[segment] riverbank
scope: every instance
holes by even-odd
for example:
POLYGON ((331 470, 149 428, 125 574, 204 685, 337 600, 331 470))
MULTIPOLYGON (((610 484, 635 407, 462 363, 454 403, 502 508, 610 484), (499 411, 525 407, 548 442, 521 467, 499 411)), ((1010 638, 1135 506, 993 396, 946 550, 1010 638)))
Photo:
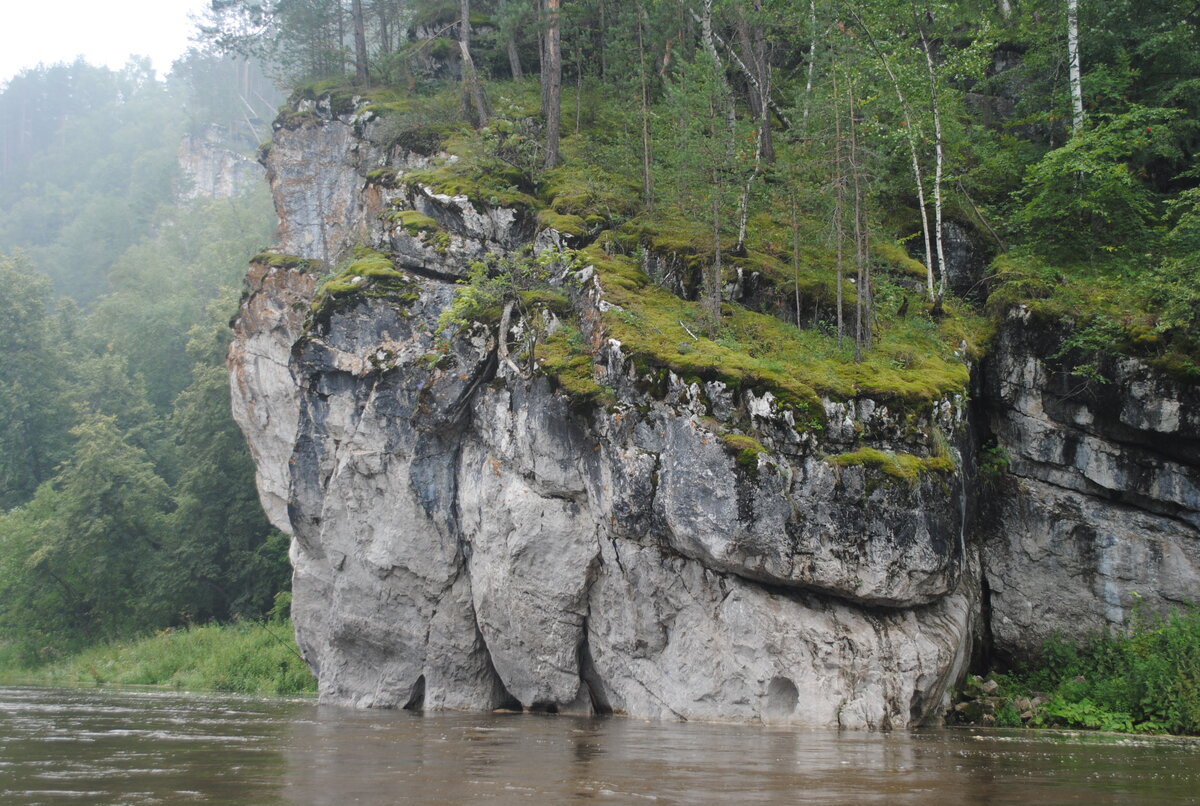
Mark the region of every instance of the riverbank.
POLYGON ((1037 661, 1007 671, 968 677, 948 720, 952 723, 993 727, 1077 728, 1126 733, 1200 735, 1200 609, 1190 606, 1165 617, 1136 613, 1127 630, 1096 634, 1079 647, 1057 640, 1048 641, 1037 661))
POLYGON ((96 646, 62 660, 31 668, 0 667, 0 683, 68 686, 81 684, 157 686, 189 691, 206 691, 278 696, 316 693, 316 681, 299 655, 290 622, 247 622, 224 625, 207 625, 167 630, 139 639, 96 646))

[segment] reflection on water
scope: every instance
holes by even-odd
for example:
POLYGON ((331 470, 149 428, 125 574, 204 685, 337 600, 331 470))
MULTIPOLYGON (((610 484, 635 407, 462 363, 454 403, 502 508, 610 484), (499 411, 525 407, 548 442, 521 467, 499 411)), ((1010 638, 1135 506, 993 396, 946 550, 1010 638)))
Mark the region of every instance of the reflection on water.
POLYGON ((363 712, 314 706, 310 703, 154 694, 127 691, 0 688, 0 802, 7 804, 334 804, 587 803, 887 804, 1192 803, 1200 789, 1200 743, 1018 732, 925 731, 885 734, 514 715, 416 715, 405 712, 363 712))

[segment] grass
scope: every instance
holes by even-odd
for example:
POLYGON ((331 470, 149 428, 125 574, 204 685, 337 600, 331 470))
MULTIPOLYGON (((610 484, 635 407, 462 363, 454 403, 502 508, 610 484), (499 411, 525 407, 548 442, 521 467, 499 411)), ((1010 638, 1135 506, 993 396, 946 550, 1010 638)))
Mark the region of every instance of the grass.
POLYGON ((848 346, 839 347, 835 336, 810 329, 799 329, 776 318, 732 304, 724 305, 721 325, 711 336, 707 336, 699 303, 684 300, 652 283, 632 257, 608 254, 597 243, 580 254, 598 270, 608 300, 622 308, 605 313, 605 326, 634 358, 648 365, 667 368, 686 378, 722 381, 733 387, 770 391, 782 404, 800 411, 802 420, 815 425, 823 415, 820 394, 842 399, 863 395, 914 407, 967 389, 969 368, 950 346, 961 325, 977 343, 985 329, 979 317, 940 324, 920 315, 890 323, 862 362, 855 362, 848 346))
POLYGON ((1076 370, 1097 369, 1109 358, 1121 355, 1135 356, 1178 379, 1190 383, 1200 382, 1200 341, 1189 324, 1176 320, 1188 317, 1172 316, 1172 308, 1190 307, 1194 319, 1194 301, 1178 288, 1180 278, 1163 271, 1157 272, 1103 263, 1080 263, 1072 265, 1052 265, 1032 254, 1019 252, 1001 255, 993 262, 994 286, 988 300, 988 311, 996 320, 1018 305, 1027 307, 1035 324, 1058 331, 1065 338, 1063 352, 1080 363, 1076 370), (1179 299, 1155 299, 1173 290, 1179 292, 1179 299))
POLYGON ((316 693, 316 681, 299 655, 289 621, 269 623, 243 622, 227 625, 209 625, 167 630, 137 640, 121 641, 89 648, 63 660, 35 668, 12 667, 0 669, 0 679, 9 684, 74 685, 82 684, 155 686, 191 691, 212 691, 277 696, 316 693))
POLYGON ((611 400, 612 394, 596 381, 594 364, 591 352, 587 348, 581 333, 572 323, 560 327, 535 349, 542 369, 577 405, 604 404, 611 400))
POLYGON ((287 254, 268 252, 263 252, 251 258, 250 262, 273 268, 290 269, 301 271, 312 271, 325 265, 320 261, 287 254))

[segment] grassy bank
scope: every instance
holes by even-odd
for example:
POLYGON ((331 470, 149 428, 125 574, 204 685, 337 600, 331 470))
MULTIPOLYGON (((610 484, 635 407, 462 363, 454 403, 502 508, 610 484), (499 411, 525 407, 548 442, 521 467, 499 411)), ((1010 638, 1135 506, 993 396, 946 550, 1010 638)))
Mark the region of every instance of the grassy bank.
POLYGON ((1047 642, 1038 661, 1008 672, 969 677, 953 715, 961 723, 1014 727, 1065 727, 1136 733, 1167 733, 1181 735, 1200 735, 1200 608, 1190 607, 1166 617, 1136 615, 1127 630, 1096 634, 1079 647, 1057 639, 1047 642))
POLYGON ((316 681, 298 654, 290 622, 242 622, 237 624, 199 626, 163 631, 145 638, 96 646, 59 661, 33 668, 0 666, 0 681, 11 684, 66 685, 91 684, 160 686, 192 691, 211 691, 280 696, 316 692, 316 681))

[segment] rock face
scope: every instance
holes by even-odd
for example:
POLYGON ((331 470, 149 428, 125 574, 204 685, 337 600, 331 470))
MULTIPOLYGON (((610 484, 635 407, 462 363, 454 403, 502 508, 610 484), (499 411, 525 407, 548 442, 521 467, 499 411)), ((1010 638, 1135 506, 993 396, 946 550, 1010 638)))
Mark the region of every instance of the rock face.
POLYGON ((234 197, 262 180, 263 170, 253 159, 226 146, 227 137, 223 127, 215 126, 202 134, 186 134, 182 140, 178 150, 178 160, 187 185, 182 195, 185 199, 202 198, 220 199, 234 197))
MULTIPOLYGON (((1002 527, 985 541, 975 513, 975 422, 961 397, 903 413, 872 399, 825 400, 824 425, 801 424, 772 394, 685 381, 667 371, 638 369, 600 324, 605 288, 590 267, 559 267, 610 402, 579 406, 543 372, 516 367, 493 327, 476 326, 442 342, 437 325, 470 261, 530 244, 552 251, 556 238, 517 210, 484 207, 402 179, 428 163, 428 156, 373 144, 370 111, 342 115, 312 103, 278 125, 267 163, 280 217, 282 249, 297 256, 253 263, 229 355, 235 411, 257 463, 260 494, 273 523, 293 536, 293 616, 301 649, 319 678, 322 701, 380 707, 484 709, 504 706, 563 712, 874 728, 902 727, 939 719, 981 633, 984 584, 991 591, 991 633, 997 645, 1015 652, 1059 619, 1118 620, 1152 576, 1161 602, 1194 588, 1191 543, 1196 527, 1195 456, 1165 451, 1196 431, 1196 408, 1180 389, 1176 407, 1156 403, 1163 390, 1141 367, 1127 366, 1130 395, 1113 414, 1110 403, 1068 410, 1016 325, 1005 332, 989 373, 987 422, 1010 455, 1016 493, 1001 499, 1002 527), (406 278, 406 293, 358 293, 311 313, 317 272, 301 258, 335 261, 357 243, 386 250, 406 278), (930 457, 938 443, 956 459, 904 479, 848 458, 862 445, 930 457), (1140 453, 1133 471, 1102 449, 1151 431, 1160 435, 1162 448, 1140 453), (386 212, 411 210, 437 226, 412 227, 386 212), (1087 585, 1070 589, 1063 575, 1087 576, 1087 585)), ((550 333, 561 323, 547 312, 540 324, 550 333)))
POLYGON ((1134 358, 1112 359, 1101 369, 1110 379, 1105 383, 1070 373, 1071 361, 1052 359, 1060 344, 1051 327, 1031 321, 1029 311, 1017 309, 1003 322, 985 379, 990 426, 1009 462, 1005 493, 997 497, 998 527, 984 544, 985 576, 991 595, 991 629, 997 651, 1010 655, 1028 655, 1056 631, 1069 637, 1124 623, 1137 603, 1157 613, 1196 599, 1200 589, 1200 389, 1174 381, 1134 358))

